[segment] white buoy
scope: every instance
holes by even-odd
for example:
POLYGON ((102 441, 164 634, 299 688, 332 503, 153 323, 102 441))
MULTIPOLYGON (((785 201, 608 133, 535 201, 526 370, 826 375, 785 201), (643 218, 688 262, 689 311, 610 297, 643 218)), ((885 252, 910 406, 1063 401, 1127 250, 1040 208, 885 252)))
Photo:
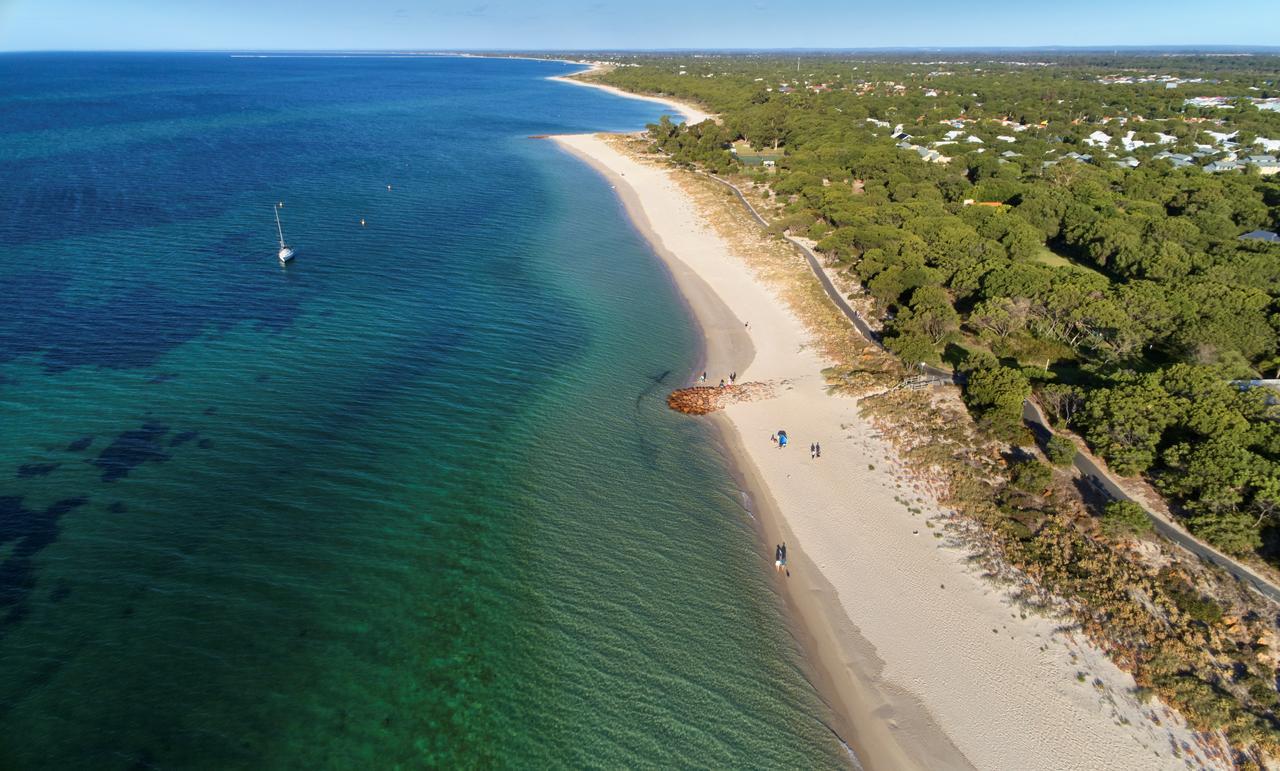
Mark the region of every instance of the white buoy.
POLYGON ((391 184, 387 185, 387 189, 389 192, 392 188, 391 184))
POLYGON ((360 223, 362 227, 365 226, 365 219, 363 218, 361 218, 360 223))

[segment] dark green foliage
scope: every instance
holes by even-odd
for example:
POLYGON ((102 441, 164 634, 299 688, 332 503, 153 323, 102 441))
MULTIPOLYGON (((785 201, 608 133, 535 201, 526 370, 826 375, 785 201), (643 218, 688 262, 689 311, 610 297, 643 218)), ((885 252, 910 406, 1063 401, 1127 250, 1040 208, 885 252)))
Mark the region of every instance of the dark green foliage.
POLYGON ((1222 607, 1209 598, 1203 596, 1184 580, 1167 569, 1161 572, 1160 577, 1164 589, 1180 610, 1199 622, 1206 624, 1216 623, 1222 619, 1223 613, 1222 607))
POLYGON ((997 410, 1020 413, 1023 401, 1029 396, 1031 391, 1029 382, 1023 373, 1018 370, 996 365, 977 369, 970 372, 965 387, 965 399, 970 406, 980 411, 997 410))
POLYGON ((1149 517, 1141 506, 1131 501, 1123 500, 1113 500, 1106 504, 1102 519, 1102 524, 1104 531, 1113 536, 1144 534, 1151 531, 1153 526, 1149 517))
POLYGON ((1062 436, 1056 435, 1050 437, 1046 445, 1045 452, 1047 457, 1052 464, 1059 467, 1068 467, 1072 465, 1077 454, 1077 449, 1074 443, 1062 436))

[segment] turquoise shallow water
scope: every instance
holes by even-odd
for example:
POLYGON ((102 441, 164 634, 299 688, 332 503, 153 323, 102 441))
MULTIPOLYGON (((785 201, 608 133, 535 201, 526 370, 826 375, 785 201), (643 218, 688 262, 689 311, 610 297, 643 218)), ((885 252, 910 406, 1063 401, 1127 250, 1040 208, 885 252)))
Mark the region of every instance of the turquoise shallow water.
POLYGON ((695 333, 669 281, 600 178, 532 133, 635 128, 656 117, 654 106, 543 80, 571 68, 555 63, 433 58, 234 58, 223 55, 0 56, 0 63, 0 447, 0 768, 348 768, 612 766, 825 767, 845 761, 784 624, 747 511, 704 425, 668 413, 663 398, 696 363, 695 333), (274 261, 274 201, 299 258, 285 270, 274 261))

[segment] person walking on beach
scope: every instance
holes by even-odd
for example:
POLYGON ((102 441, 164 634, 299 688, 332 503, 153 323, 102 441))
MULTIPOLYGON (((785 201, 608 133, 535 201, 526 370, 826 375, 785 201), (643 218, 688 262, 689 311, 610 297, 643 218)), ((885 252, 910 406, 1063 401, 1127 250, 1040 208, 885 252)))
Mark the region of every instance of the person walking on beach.
POLYGON ((781 572, 784 564, 784 557, 783 546, 779 545, 775 545, 775 572, 781 572))
POLYGON ((812 459, 817 457, 816 452, 816 444, 811 442, 810 449, 811 460, 812 459))
POLYGON ((820 443, 815 443, 814 448, 815 446, 815 457, 820 459, 821 455, 821 450, 820 443))
POLYGON ((789 570, 787 570, 787 551, 785 543, 784 541, 779 548, 779 566, 781 570, 785 572, 788 577, 789 575, 789 570))
POLYGON ((736 379, 736 370, 735 372, 731 372, 729 376, 729 380, 730 384, 734 383, 736 379))
POLYGON ((707 375, 705 371, 704 370, 699 378, 699 383, 705 382, 707 375))

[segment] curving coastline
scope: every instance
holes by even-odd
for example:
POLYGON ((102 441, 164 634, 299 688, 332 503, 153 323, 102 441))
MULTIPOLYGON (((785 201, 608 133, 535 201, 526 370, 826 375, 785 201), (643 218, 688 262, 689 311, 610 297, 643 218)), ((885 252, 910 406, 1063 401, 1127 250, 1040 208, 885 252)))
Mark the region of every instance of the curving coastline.
POLYGON ((647 101, 674 108, 684 121, 692 125, 715 118, 710 114, 688 102, 668 98, 631 93, 610 85, 582 79, 576 76, 605 69, 608 65, 592 64, 586 69, 566 75, 550 76, 548 80, 597 89, 624 98, 647 101))
MULTIPOLYGON (((788 541, 793 571, 777 583, 811 663, 814 684, 836 714, 833 730, 845 738, 868 768, 1167 768, 1183 766, 1171 745, 1193 744, 1191 733, 1166 714, 1155 725, 1131 693, 1134 683, 1099 651, 1045 618, 1023 614, 1002 589, 976 574, 963 549, 954 547, 925 521, 946 516, 926 492, 912 488, 890 446, 859 413, 854 399, 829 396, 812 334, 722 232, 708 224, 707 198, 697 199, 690 175, 640 159, 620 148, 618 138, 579 135, 553 138, 562 148, 594 167, 613 184, 632 219, 670 269, 706 340, 706 366, 711 382, 735 370, 741 379, 782 383, 774 399, 733 405, 714 419, 759 513, 765 544, 788 541), (780 452, 767 439, 776 428, 787 428, 796 447, 780 452), (813 439, 822 443, 823 459, 813 461, 803 448, 813 439)), ((771 554, 762 553, 761 569, 770 569, 771 554)))

